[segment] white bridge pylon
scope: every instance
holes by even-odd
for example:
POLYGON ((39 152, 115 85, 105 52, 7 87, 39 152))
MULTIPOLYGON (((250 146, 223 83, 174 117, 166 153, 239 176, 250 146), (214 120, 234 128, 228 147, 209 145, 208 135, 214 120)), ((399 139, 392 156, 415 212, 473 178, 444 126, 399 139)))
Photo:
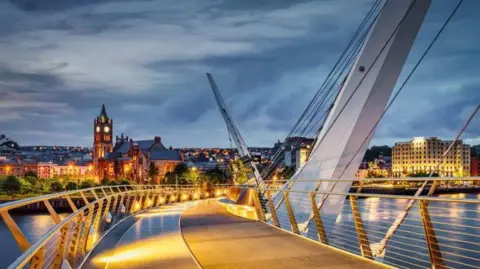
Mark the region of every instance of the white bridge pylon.
MULTIPOLYGON (((318 136, 312 152, 306 164, 294 175, 291 189, 305 191, 334 192, 347 193, 351 186, 351 182, 323 182, 318 186, 316 182, 295 182, 299 180, 335 179, 341 178, 346 179, 353 179, 374 133, 372 132, 382 115, 419 30, 430 5, 431 0, 407 0, 397 1, 393 0, 386 2, 360 52, 321 131, 318 136)), ((322 214, 333 215, 338 215, 343 207, 344 197, 332 195, 317 194, 317 206, 321 208, 322 214)), ((306 224, 311 220, 310 209, 303 208, 302 204, 308 204, 309 197, 305 196, 292 201, 297 220, 306 224)))

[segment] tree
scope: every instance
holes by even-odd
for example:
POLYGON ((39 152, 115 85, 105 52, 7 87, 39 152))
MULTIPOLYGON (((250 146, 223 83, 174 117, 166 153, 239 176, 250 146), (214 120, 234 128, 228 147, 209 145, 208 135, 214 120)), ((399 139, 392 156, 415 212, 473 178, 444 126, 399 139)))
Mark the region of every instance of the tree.
POLYGON ((118 182, 114 180, 110 181, 106 184, 109 186, 114 186, 119 185, 119 182, 118 182))
POLYGON ((28 182, 32 185, 34 186, 38 184, 38 179, 35 177, 31 176, 27 176, 26 175, 25 180, 28 182))
POLYGON ((64 188, 63 184, 59 181, 53 181, 52 183, 51 181, 50 187, 50 191, 53 192, 60 192, 64 190, 64 188))
POLYGON ((69 191, 73 190, 77 190, 78 188, 78 184, 76 182, 72 181, 67 181, 65 184, 65 189, 69 191))
POLYGON ((118 183, 118 185, 132 185, 134 184, 130 181, 126 179, 121 179, 118 183))
POLYGON ((188 181, 188 178, 191 182, 192 180, 193 174, 188 174, 191 172, 195 172, 193 171, 189 171, 188 167, 184 163, 181 163, 177 164, 172 173, 167 173, 165 180, 166 184, 181 184, 181 185, 190 183, 188 181))
POLYGON ((248 181, 248 179, 247 172, 240 159, 236 160, 231 161, 229 165, 230 173, 232 175, 234 182, 238 184, 242 184, 248 181))
POLYGON ((103 185, 108 185, 109 181, 108 178, 105 177, 101 180, 100 184, 103 185))
POLYGON ((13 199, 15 193, 18 193, 21 189, 21 183, 20 179, 15 176, 8 176, 2 183, 2 189, 6 192, 12 196, 13 199))
POLYGON ((157 177, 159 173, 157 167, 156 167, 154 162, 150 162, 148 172, 149 177, 151 181, 151 182, 155 180, 157 177))
POLYGON ((30 170, 26 172, 24 176, 25 178, 30 177, 34 177, 32 178, 38 179, 38 176, 36 172, 31 170, 30 170))
POLYGON ((24 181, 21 180, 23 191, 27 192, 40 193, 44 191, 45 190, 43 182, 32 176, 28 176, 26 177, 25 177, 24 181))
POLYGON ((204 179, 214 184, 222 184, 227 182, 227 181, 222 170, 221 170, 217 167, 206 171, 204 174, 204 179))
POLYGON ((80 183, 79 188, 82 189, 94 187, 96 185, 94 181, 90 179, 86 179, 88 180, 84 180, 80 183))

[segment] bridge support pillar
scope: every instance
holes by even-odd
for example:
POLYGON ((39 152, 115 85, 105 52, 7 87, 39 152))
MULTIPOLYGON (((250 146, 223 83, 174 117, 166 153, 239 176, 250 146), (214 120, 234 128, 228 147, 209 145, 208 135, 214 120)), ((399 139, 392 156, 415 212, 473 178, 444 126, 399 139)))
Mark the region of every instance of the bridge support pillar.
POLYGON ((274 207, 271 195, 270 190, 267 190, 266 193, 267 199, 267 203, 270 210, 271 217, 273 225, 277 227, 280 227, 279 221, 276 212, 275 207, 274 207))
POLYGON ((420 212, 424 229, 425 235, 431 263, 431 267, 435 269, 445 268, 443 259, 442 255, 431 220, 428 209, 428 201, 420 201, 419 204, 420 212))
POLYGON ((8 212, 9 211, 2 211, 0 213, 6 225, 13 236, 18 245, 22 251, 26 251, 30 246, 30 244, 28 240, 22 232, 18 226, 8 212))
POLYGON ((364 228, 363 221, 362 221, 360 212, 358 208, 357 201, 357 197, 351 196, 350 197, 350 202, 353 215, 353 219, 356 231, 360 249, 362 256, 369 259, 373 259, 373 255, 370 246, 367 234, 364 228))
POLYGON ((79 243, 82 225, 83 221, 82 220, 84 213, 85 212, 80 212, 76 218, 74 223, 75 225, 73 228, 72 238, 70 244, 69 243, 68 256, 68 261, 73 265, 75 261, 76 256, 79 243))
POLYGON ((88 213, 86 218, 85 223, 81 232, 79 243, 78 247, 81 249, 79 251, 80 255, 85 255, 86 251, 87 240, 89 235, 90 228, 93 220, 93 216, 94 206, 92 205, 88 207, 88 213))
POLYGON ((60 269, 62 265, 64 258, 66 246, 68 238, 68 234, 70 229, 71 223, 69 222, 64 225, 61 229, 61 233, 59 238, 58 239, 58 244, 56 250, 54 261, 52 265, 52 268, 56 269, 60 269))
POLYGON ((45 247, 41 247, 31 259, 30 266, 31 269, 39 269, 43 268, 43 266, 45 258, 45 247))
POLYGON ((310 194, 312 210, 313 214, 313 219, 314 219, 318 237, 321 243, 329 245, 328 240, 326 233, 324 229, 323 221, 322 221, 320 213, 317 207, 316 200, 315 201, 316 194, 315 192, 311 192, 310 194))
POLYGON ((289 193, 290 192, 286 191, 282 194, 284 195, 284 200, 288 215, 291 228, 291 230, 293 233, 300 234, 295 216, 289 198, 289 193))
POLYGON ((249 189, 254 193, 252 193, 256 212, 257 218, 259 221, 265 221, 265 217, 261 202, 260 201, 259 194, 257 190, 255 189, 249 189))

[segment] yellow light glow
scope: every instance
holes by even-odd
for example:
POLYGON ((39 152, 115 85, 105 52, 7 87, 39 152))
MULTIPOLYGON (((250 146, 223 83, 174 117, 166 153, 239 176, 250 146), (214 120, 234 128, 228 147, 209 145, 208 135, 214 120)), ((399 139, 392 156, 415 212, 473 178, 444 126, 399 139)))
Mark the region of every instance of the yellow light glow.
POLYGON ((220 190, 217 189, 215 192, 215 196, 218 196, 216 197, 220 196, 221 193, 220 190))
POLYGON ((194 193, 193 198, 195 199, 199 199, 199 193, 194 193))
POLYGON ((205 197, 209 198, 208 197, 210 196, 208 192, 206 194, 205 192, 205 197))
POLYGON ((182 196, 182 200, 187 200, 188 196, 187 194, 183 194, 182 196))
POLYGON ((151 206, 153 203, 151 199, 148 199, 147 202, 147 206, 151 206))
POLYGON ((72 163, 71 165, 70 163, 68 166, 68 169, 72 169, 73 167, 72 163))
POLYGON ((195 167, 190 168, 193 170, 191 171, 196 171, 198 169, 195 167))
POLYGON ((140 208, 140 204, 137 200, 135 203, 134 209, 135 207, 135 210, 139 210, 140 208))
POLYGON ((88 165, 88 171, 92 172, 91 171, 93 170, 93 166, 92 165, 88 165))
POLYGON ((186 259, 191 259, 190 253, 186 247, 182 239, 177 234, 171 233, 173 234, 166 234, 146 240, 140 240, 131 244, 127 244, 115 249, 101 253, 98 257, 93 259, 93 263, 98 267, 105 268, 109 264, 113 267, 120 265, 125 268, 143 267, 156 268, 159 261, 163 264, 173 263, 176 261, 186 259))

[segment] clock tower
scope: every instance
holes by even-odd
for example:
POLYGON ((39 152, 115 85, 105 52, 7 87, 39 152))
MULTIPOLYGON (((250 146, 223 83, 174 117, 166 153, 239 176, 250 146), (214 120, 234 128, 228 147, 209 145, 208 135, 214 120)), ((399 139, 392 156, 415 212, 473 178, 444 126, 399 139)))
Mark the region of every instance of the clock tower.
POLYGON ((101 113, 94 121, 94 153, 93 158, 97 175, 100 179, 104 177, 104 171, 100 171, 99 166, 99 161, 105 158, 109 152, 111 152, 113 147, 112 142, 113 124, 113 120, 108 117, 106 110, 105 105, 102 105, 101 113))

